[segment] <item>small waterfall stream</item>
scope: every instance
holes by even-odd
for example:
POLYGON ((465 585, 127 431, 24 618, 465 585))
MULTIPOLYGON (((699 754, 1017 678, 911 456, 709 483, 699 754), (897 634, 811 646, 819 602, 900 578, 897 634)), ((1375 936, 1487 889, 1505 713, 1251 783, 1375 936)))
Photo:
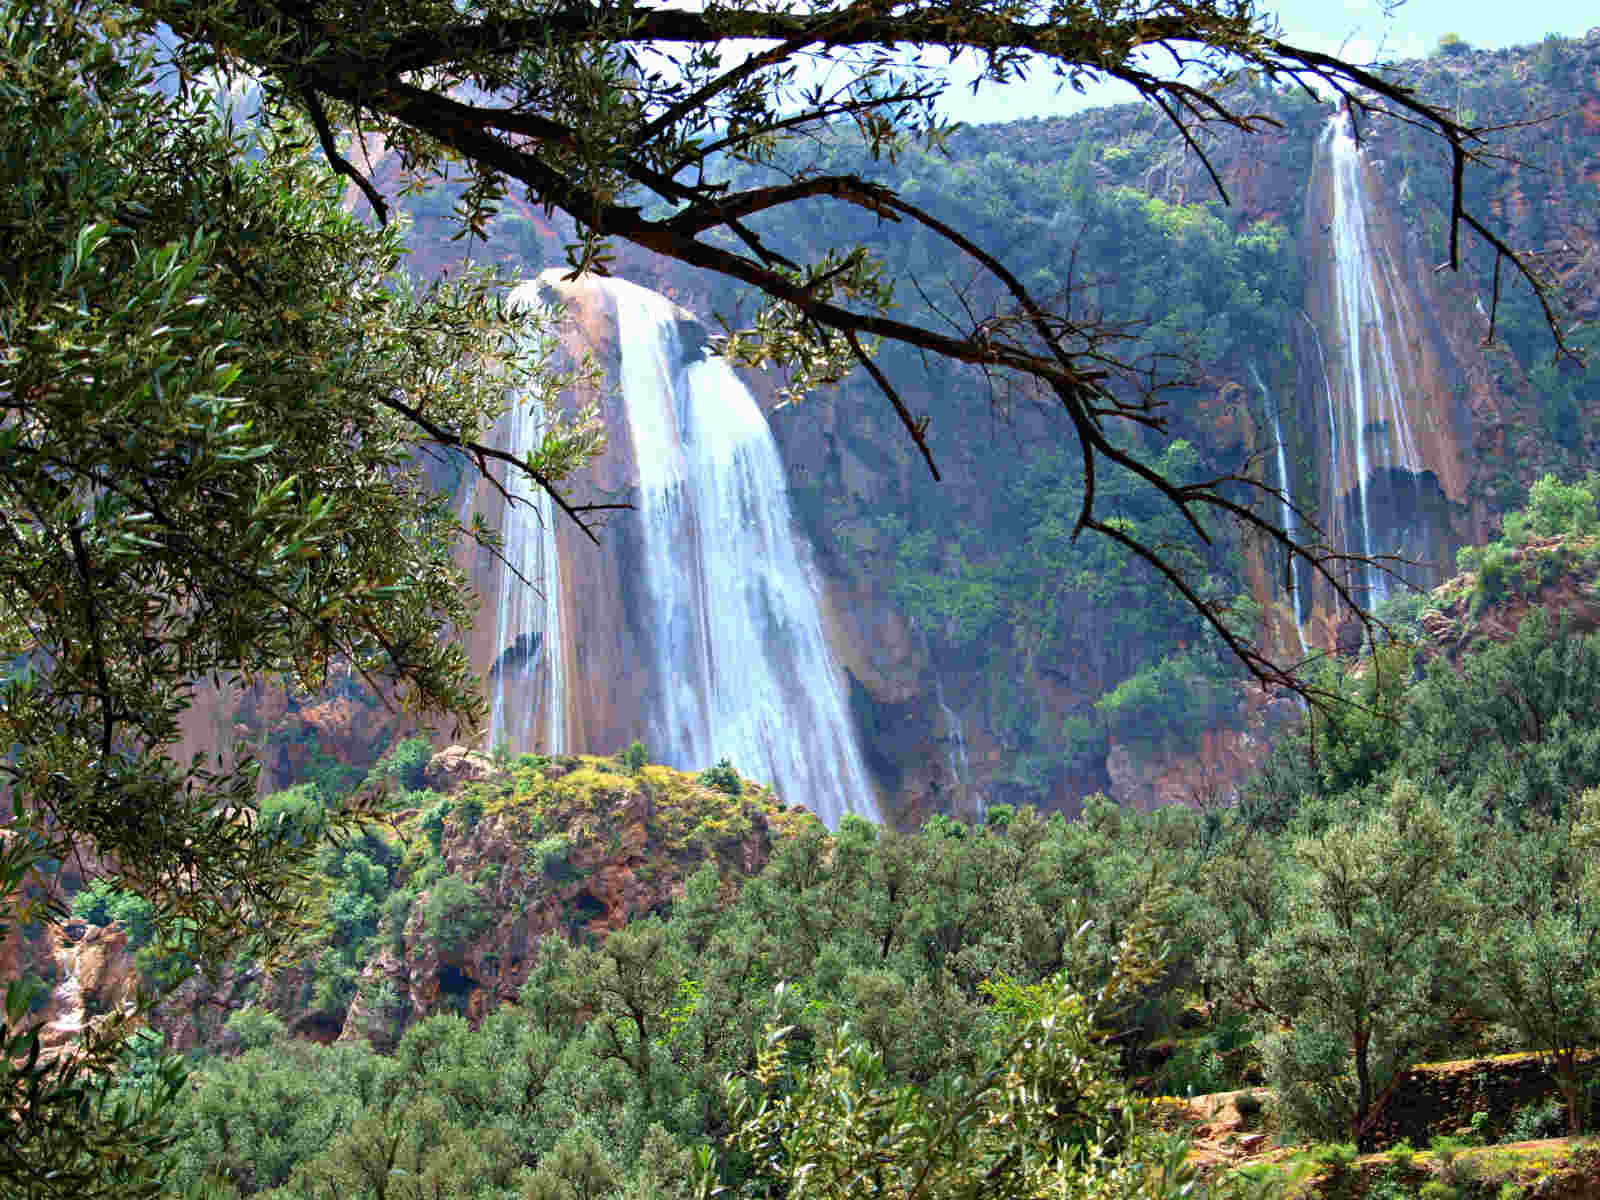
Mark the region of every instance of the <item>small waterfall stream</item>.
MULTIPOLYGON (((1293 489, 1289 473, 1280 408, 1253 363, 1249 371, 1271 415, 1274 439, 1278 486, 1282 494, 1280 501, 1280 519, 1291 541, 1298 541, 1297 519, 1292 499, 1293 489)), ((1302 653, 1309 656, 1302 623, 1306 618, 1302 588, 1296 586, 1291 590, 1290 601, 1293 608, 1296 630, 1302 653)), ((1291 559, 1290 571, 1294 569, 1291 559)))
MULTIPOLYGON (((503 551, 495 614, 496 646, 502 648, 490 671, 490 746, 559 753, 567 751, 565 721, 566 674, 560 623, 560 564, 556 550, 554 506, 549 496, 521 472, 510 471, 504 484, 512 499, 503 522, 503 551)), ((541 442, 549 416, 538 402, 519 397, 495 428, 499 444, 519 456, 533 452, 541 442)), ((514 311, 542 307, 536 285, 526 283, 511 291, 507 307, 514 311)))
POLYGON ((749 391, 721 358, 686 356, 678 334, 683 313, 665 298, 621 279, 599 281, 616 306, 623 397, 637 465, 651 644, 651 750, 670 765, 697 770, 727 756, 744 775, 770 781, 790 804, 805 804, 833 828, 847 811, 881 820, 854 733, 841 676, 823 639, 817 581, 793 526, 783 467, 768 426, 749 391))
MULTIPOLYGON (((956 781, 955 803, 961 803, 966 799, 969 791, 970 768, 963 723, 958 713, 951 709, 944 698, 941 681, 936 671, 934 675, 935 698, 942 715, 952 743, 947 752, 948 760, 952 775, 956 781)), ((982 824, 987 806, 980 791, 977 797, 975 819, 982 824)), ((955 812, 955 804, 950 809, 955 812)))

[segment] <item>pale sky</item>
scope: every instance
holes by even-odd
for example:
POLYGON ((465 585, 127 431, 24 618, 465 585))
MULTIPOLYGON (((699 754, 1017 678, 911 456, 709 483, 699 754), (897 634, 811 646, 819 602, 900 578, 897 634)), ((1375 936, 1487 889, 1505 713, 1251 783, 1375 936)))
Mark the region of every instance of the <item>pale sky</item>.
MULTIPOLYGON (((1592 0, 1520 0, 1515 4, 1496 0, 1406 0, 1389 16, 1377 0, 1288 0, 1275 4, 1269 1, 1259 7, 1277 14, 1284 41, 1362 62, 1380 54, 1387 59, 1422 58, 1435 48, 1441 35, 1454 32, 1476 49, 1494 49, 1540 41, 1548 32, 1578 38, 1600 23, 1600 10, 1592 0)), ((1135 98, 1131 90, 1117 85, 1093 89, 1088 96, 1056 92, 1054 80, 1043 70, 1024 82, 980 89, 975 99, 968 87, 952 88, 940 104, 947 116, 964 122, 979 123, 1068 113, 1095 104, 1111 103, 1135 98)))

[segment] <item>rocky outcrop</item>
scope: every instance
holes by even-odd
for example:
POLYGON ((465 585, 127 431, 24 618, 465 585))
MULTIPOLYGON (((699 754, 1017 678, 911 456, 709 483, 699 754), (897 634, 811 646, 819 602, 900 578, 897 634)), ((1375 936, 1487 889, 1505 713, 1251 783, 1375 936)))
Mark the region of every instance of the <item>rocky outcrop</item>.
POLYGON ((1600 628, 1600 538, 1560 536, 1534 539, 1523 545, 1510 548, 1487 586, 1479 574, 1467 573, 1452 578, 1432 593, 1420 620, 1424 637, 1423 654, 1430 659, 1443 656, 1455 663, 1479 644, 1509 640, 1534 608, 1547 612, 1552 628, 1565 626, 1578 633, 1591 633, 1600 628))
POLYGON ((534 967, 539 943, 544 937, 600 938, 638 915, 667 911, 684 893, 685 880, 707 861, 714 862, 730 897, 741 880, 763 869, 777 842, 797 828, 817 820, 803 808, 782 808, 767 791, 745 782, 738 797, 706 785, 693 776, 652 764, 633 772, 594 757, 566 757, 482 778, 456 790, 440 843, 444 870, 470 888, 475 920, 431 902, 438 882, 416 897, 400 937, 382 948, 368 965, 339 1035, 389 1046, 412 1023, 434 1012, 459 1011, 475 1022, 506 1000, 514 1000, 534 967), (430 922, 430 917, 454 922, 445 931, 430 922), (461 927, 476 931, 457 938, 461 927))
POLYGON ((424 772, 425 786, 430 790, 445 794, 451 794, 470 784, 488 779, 498 773, 495 763, 486 755, 459 745, 452 745, 431 758, 424 772))
POLYGON ((1299 716, 1300 707, 1296 700, 1286 693, 1268 694, 1254 684, 1240 686, 1239 714, 1231 726, 1204 733, 1198 747, 1136 749, 1113 742, 1106 759, 1110 783, 1107 794, 1120 805, 1146 811, 1171 803, 1209 810, 1237 805, 1242 785, 1267 754, 1276 733, 1299 716))

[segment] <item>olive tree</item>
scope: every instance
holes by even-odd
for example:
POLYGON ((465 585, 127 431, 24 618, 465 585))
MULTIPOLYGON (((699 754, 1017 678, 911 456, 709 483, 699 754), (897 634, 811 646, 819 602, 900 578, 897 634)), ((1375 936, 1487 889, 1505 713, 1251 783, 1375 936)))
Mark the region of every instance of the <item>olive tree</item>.
POLYGON ((1600 913, 1595 902, 1600 893, 1600 790, 1588 789, 1558 817, 1536 817, 1520 836, 1507 833, 1496 839, 1494 854, 1485 856, 1477 939, 1477 972, 1488 1009, 1519 1031, 1547 1062, 1565 1100, 1570 1132, 1577 1136, 1587 1122, 1587 1093, 1581 1077, 1581 1053, 1600 1044, 1600 913))
MULTIPOLYGON (((454 456, 470 470, 498 453, 480 440, 511 393, 551 406, 562 380, 543 366, 532 318, 507 321, 494 280, 482 274, 418 290, 397 269, 403 246, 395 230, 370 229, 346 214, 291 123, 243 136, 199 87, 172 99, 152 89, 149 64, 125 39, 128 12, 110 6, 7 3, 0 7, 0 739, 0 785, 8 813, 0 878, 0 934, 65 916, 52 873, 65 862, 151 901, 154 936, 209 964, 242 952, 265 960, 294 933, 306 902, 299 888, 316 847, 257 821, 255 764, 174 760, 181 721, 203 681, 244 682, 272 674, 314 690, 339 669, 356 672, 416 712, 472 724, 483 708, 463 650, 438 630, 469 625, 471 610, 456 557, 462 526, 426 478, 424 458, 454 456)), ((38 1059, 37 1022, 9 1003, 0 1058, 0 1192, 34 1196, 138 1195, 159 1183, 112 1179, 156 1144, 114 1121, 92 1136, 90 1080, 115 1062, 118 1041, 108 1027, 74 1061, 38 1059)), ((582 418, 562 424, 532 459, 499 454, 500 466, 555 480, 597 445, 597 430, 582 418)))
POLYGON ((1464 927, 1465 898, 1453 881, 1458 839, 1442 808, 1403 779, 1377 809, 1292 843, 1293 867, 1277 929, 1251 958, 1252 994, 1270 1014, 1262 1044, 1267 1076, 1295 1121, 1320 1136, 1372 1148, 1374 1119, 1402 1074, 1448 1030, 1463 954, 1453 940, 1464 927))

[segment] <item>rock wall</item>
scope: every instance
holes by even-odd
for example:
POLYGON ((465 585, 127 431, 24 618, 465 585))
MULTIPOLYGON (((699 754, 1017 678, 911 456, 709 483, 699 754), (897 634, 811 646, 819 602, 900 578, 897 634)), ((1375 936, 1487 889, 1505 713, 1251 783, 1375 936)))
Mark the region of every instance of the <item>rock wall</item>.
MULTIPOLYGON (((1079 794, 1099 787, 1132 804, 1186 790, 1154 779, 1193 768, 1197 785, 1249 757, 1216 750, 1251 736, 1246 702, 1235 725, 1174 759, 1121 752, 1056 775, 1043 795, 1018 786, 1019 751, 997 723, 975 664, 914 630, 892 597, 894 546, 850 553, 858 512, 913 511, 926 501, 921 469, 888 407, 864 384, 853 382, 771 415, 800 521, 818 548, 830 647, 849 675, 858 728, 887 812, 908 825, 935 811, 978 812, 986 803, 1030 797, 1070 810, 1079 794)), ((1541 433, 1539 390, 1515 355, 1482 347, 1492 300, 1493 256, 1468 236, 1462 272, 1437 272, 1447 225, 1448 165, 1437 144, 1393 119, 1362 122, 1362 184, 1376 244, 1407 326, 1389 331, 1405 353, 1420 465, 1411 480, 1379 475, 1366 480, 1380 507, 1394 507, 1386 539, 1426 564, 1415 580, 1428 586, 1447 578, 1456 546, 1490 535, 1495 519, 1540 472, 1592 460, 1600 449, 1590 420, 1564 451, 1541 433)), ((1283 401, 1296 498, 1332 532, 1349 529, 1355 478, 1331 470, 1334 437, 1385 439, 1385 430, 1354 430, 1331 419, 1325 361, 1337 342, 1330 275, 1329 201, 1316 156, 1330 110, 1298 94, 1243 80, 1236 101, 1277 125, 1254 135, 1222 128, 1200 135, 1231 206, 1217 211, 1236 231, 1273 220, 1295 238, 1305 275, 1304 302, 1283 347, 1261 346, 1288 366, 1240 360, 1204 364, 1202 385, 1173 405, 1174 428, 1221 465, 1269 457, 1274 440, 1252 372, 1259 365, 1283 401)), ((1550 112, 1549 120, 1505 130, 1497 142, 1509 157, 1471 168, 1469 199, 1568 289, 1570 319, 1600 317, 1600 233, 1594 198, 1600 189, 1600 30, 1587 36, 1514 51, 1447 53, 1397 67, 1403 79, 1486 125, 1550 112)), ((570 747, 609 752, 638 736, 638 629, 609 602, 639 557, 617 532, 599 549, 562 526, 563 611, 581 615, 568 636, 570 747)), ((1128 105, 1065 118, 963 130, 951 144, 957 157, 991 153, 1056 170, 1088 141, 1093 187, 1133 186, 1170 203, 1200 204, 1220 198, 1203 165, 1155 111, 1128 105)), ((934 423, 945 494, 981 528, 993 518, 996 467, 1062 434, 1019 401, 934 423)), ((1125 673, 1096 613, 1079 613, 1067 651, 1032 663, 1013 683, 1051 724, 1081 712, 1125 673)), ((1276 567, 1245 546, 1247 583, 1263 613, 1263 637, 1284 659, 1349 642, 1355 629, 1322 589, 1308 613, 1295 614, 1276 567)), ((710 323, 713 314, 748 315, 749 301, 718 281, 620 245, 615 270, 681 302, 710 323)), ((558 259, 569 231, 513 194, 486 250, 491 258, 533 272, 558 259)), ((273 786, 288 780, 310 751, 359 758, 354 742, 312 711, 298 740, 284 724, 272 746, 273 786)), ((418 208, 413 267, 432 275, 460 257, 445 235, 446 198, 418 208)), ((616 349, 609 316, 576 291, 566 297, 586 341, 615 383, 616 349)), ((911 411, 936 411, 949 373, 896 378, 911 411)), ((632 483, 623 469, 601 465, 593 479, 596 496, 624 497, 632 483)), ((1528 338, 1507 277, 1498 332, 1528 338)), ((240 724, 197 710, 197 743, 240 724)), ((399 165, 374 145, 380 186, 396 191, 399 165)), ((482 625, 472 635, 474 661, 490 665, 497 650, 482 625)), ((474 564, 489 613, 495 596, 488 563, 474 564)), ((770 404, 777 381, 749 375, 751 389, 770 404)), ((626 442, 626 423, 607 411, 613 442, 626 442)), ((481 489, 476 503, 491 511, 496 501, 481 489)))

